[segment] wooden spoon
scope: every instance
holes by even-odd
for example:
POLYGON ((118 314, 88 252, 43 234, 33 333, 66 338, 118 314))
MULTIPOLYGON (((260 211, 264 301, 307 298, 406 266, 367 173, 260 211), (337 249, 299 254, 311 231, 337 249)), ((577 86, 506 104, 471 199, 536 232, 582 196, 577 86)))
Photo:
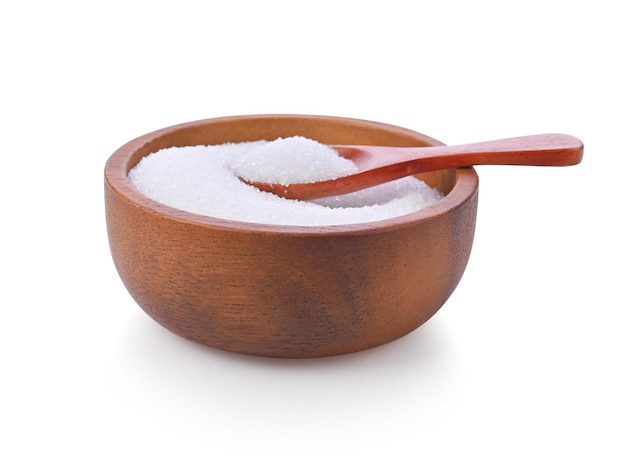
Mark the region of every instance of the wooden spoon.
POLYGON ((270 192, 286 198, 306 200, 343 194, 356 191, 414 174, 436 170, 465 167, 476 165, 523 165, 546 166, 566 166, 578 164, 582 160, 583 144, 578 138, 564 134, 542 134, 452 146, 408 147, 340 145, 331 146, 342 156, 355 162, 359 169, 357 173, 331 180, 283 185, 274 183, 251 182, 241 178, 244 181, 264 191, 270 192))

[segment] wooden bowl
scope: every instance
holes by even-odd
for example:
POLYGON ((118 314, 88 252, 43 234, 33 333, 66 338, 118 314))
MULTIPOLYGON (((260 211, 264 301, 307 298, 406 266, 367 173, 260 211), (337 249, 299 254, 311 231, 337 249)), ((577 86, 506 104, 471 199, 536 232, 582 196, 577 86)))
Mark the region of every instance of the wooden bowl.
POLYGON ((178 210, 154 201, 135 190, 126 176, 142 157, 165 147, 247 141, 301 135, 329 144, 440 145, 438 141, 411 130, 374 122, 336 117, 293 115, 257 115, 209 119, 168 127, 134 139, 115 152, 105 165, 105 198, 107 229, 113 261, 129 293, 148 315, 175 334, 207 346, 245 354, 296 358, 329 356, 353 352, 384 344, 407 334, 428 320, 444 303, 456 287, 466 267, 473 241, 478 197, 478 178, 473 168, 443 170, 419 176, 446 195, 437 204, 419 212, 378 222, 320 227, 266 225, 218 219, 178 210))

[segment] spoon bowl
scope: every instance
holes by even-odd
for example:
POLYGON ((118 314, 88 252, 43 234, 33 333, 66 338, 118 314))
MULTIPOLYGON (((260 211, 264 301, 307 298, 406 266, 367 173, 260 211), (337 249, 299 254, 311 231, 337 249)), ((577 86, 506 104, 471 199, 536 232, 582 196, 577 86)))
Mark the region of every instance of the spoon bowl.
POLYGON ((358 145, 334 145, 333 147, 341 156, 354 162, 360 170, 353 174, 330 180, 301 183, 279 184, 243 180, 259 189, 292 199, 308 200, 353 192, 407 176, 425 172, 478 165, 523 165, 546 166, 566 166, 578 164, 582 160, 583 150, 583 143, 573 136, 562 134, 542 134, 495 140, 477 143, 450 146, 404 147, 358 145))

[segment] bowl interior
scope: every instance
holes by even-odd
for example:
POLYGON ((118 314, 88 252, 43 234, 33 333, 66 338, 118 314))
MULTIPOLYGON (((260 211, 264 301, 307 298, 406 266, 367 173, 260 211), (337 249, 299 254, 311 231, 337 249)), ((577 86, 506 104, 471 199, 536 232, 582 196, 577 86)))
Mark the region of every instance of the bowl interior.
MULTIPOLYGON (((144 157, 161 149, 178 146, 210 145, 261 140, 273 140, 277 138, 298 135, 311 138, 325 144, 351 144, 405 146, 424 146, 441 145, 442 143, 428 136, 395 126, 368 121, 322 116, 274 115, 258 115, 256 116, 236 116, 183 124, 149 134, 129 143, 125 148, 132 148, 132 152, 128 155, 124 169, 126 174, 144 157)), ((455 169, 450 169, 420 174, 416 176, 445 195, 451 191, 456 181, 455 169)))

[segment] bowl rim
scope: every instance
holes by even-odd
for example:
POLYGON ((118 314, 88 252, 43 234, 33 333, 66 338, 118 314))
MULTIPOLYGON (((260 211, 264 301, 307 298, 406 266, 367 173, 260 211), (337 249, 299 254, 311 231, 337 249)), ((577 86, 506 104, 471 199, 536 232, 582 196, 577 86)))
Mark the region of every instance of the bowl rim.
POLYGON ((137 190, 128 180, 129 162, 138 149, 158 138, 179 130, 214 122, 275 118, 300 118, 310 120, 325 120, 346 121, 368 127, 381 127, 420 139, 430 143, 444 145, 440 141, 410 129, 374 121, 336 116, 285 114, 261 114, 257 115, 243 115, 209 118, 176 124, 147 133, 131 140, 116 150, 108 159, 104 167, 105 185, 127 203, 163 218, 187 224, 244 232, 286 234, 305 236, 312 236, 328 234, 345 235, 355 235, 363 233, 383 232, 424 223, 447 213, 454 209, 464 205, 478 190, 478 176, 473 167, 456 169, 456 181, 450 192, 432 206, 404 215, 377 221, 357 223, 316 226, 288 225, 279 225, 222 219, 181 210, 156 201, 137 190))

